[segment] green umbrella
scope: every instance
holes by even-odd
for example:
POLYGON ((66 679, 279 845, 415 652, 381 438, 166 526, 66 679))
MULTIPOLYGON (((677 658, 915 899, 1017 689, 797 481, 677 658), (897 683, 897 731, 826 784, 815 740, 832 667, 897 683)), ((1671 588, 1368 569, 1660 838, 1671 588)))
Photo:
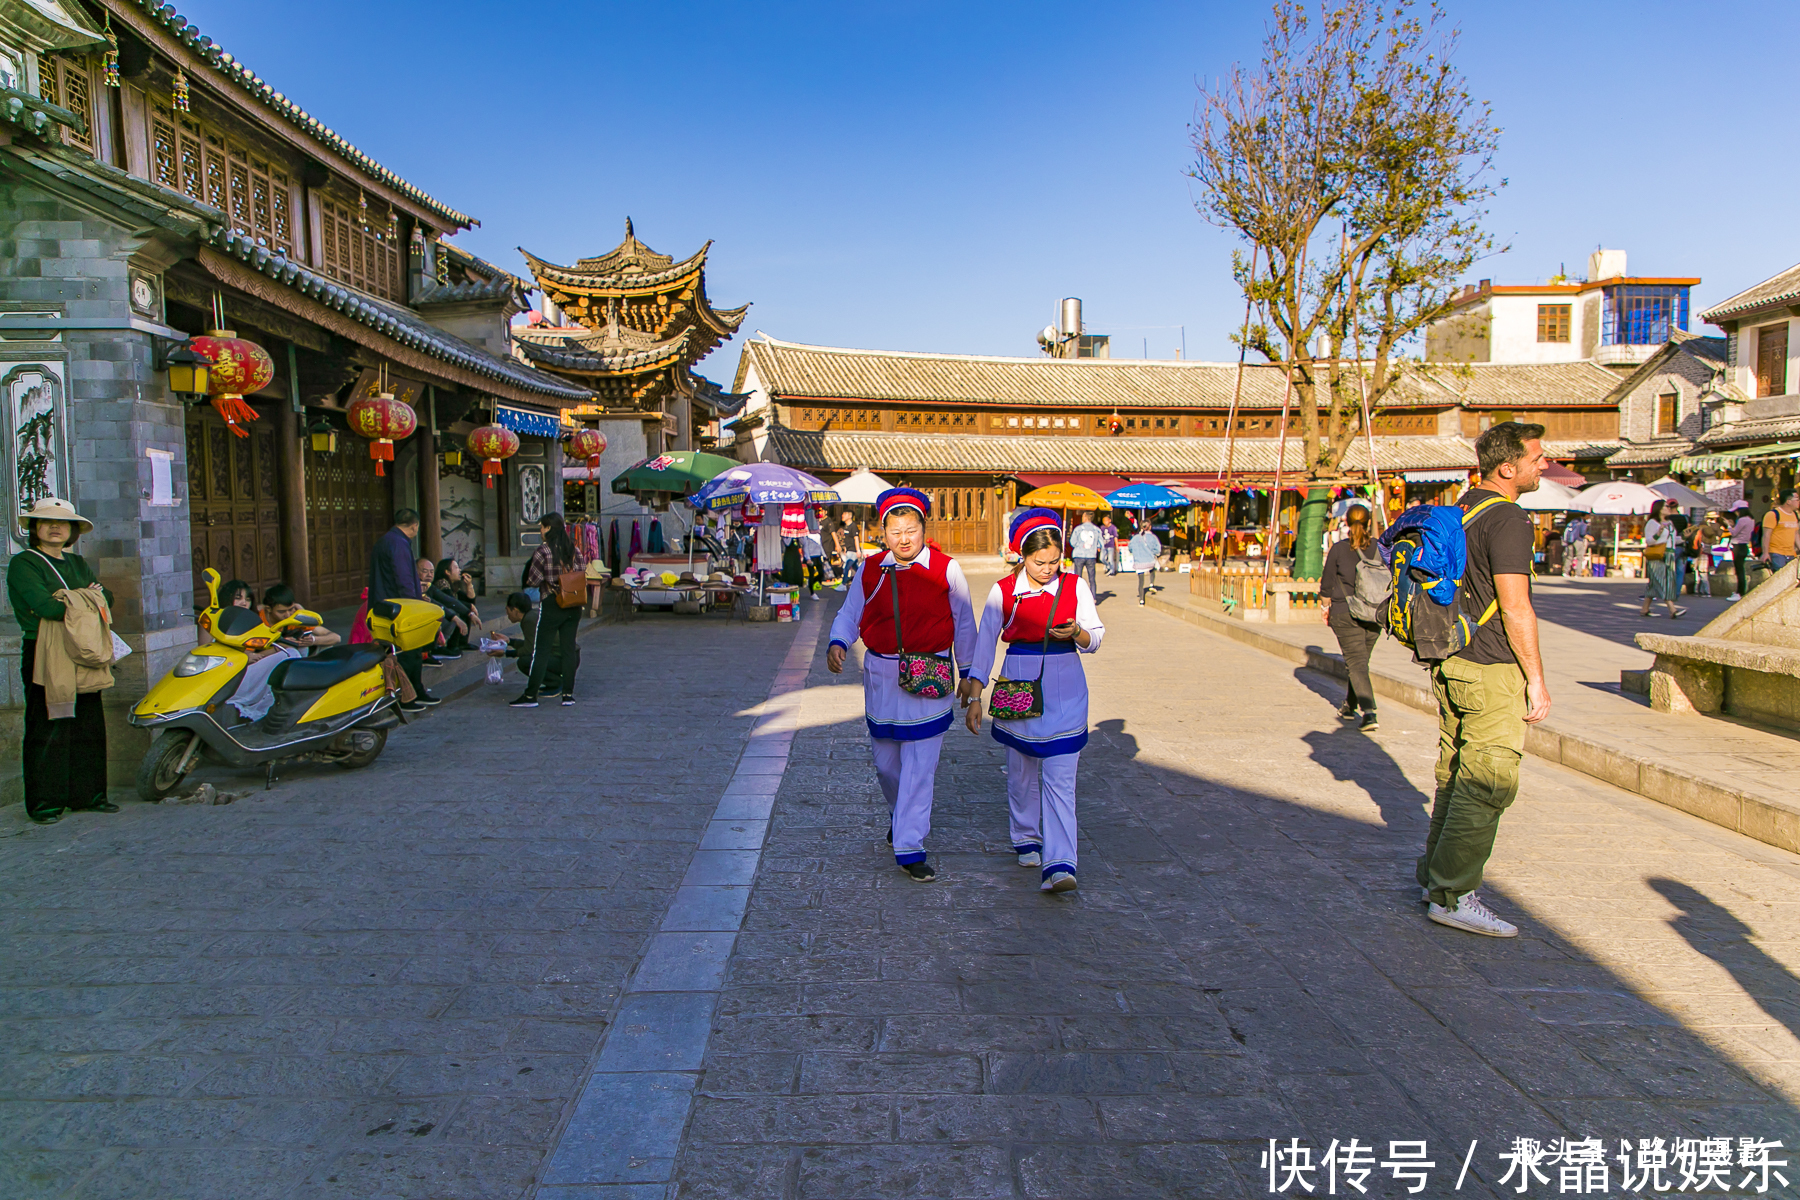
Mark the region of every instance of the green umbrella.
POLYGON ((738 461, 714 454, 689 450, 664 453, 638 462, 614 479, 610 487, 613 493, 658 492, 685 495, 693 493, 718 474, 741 465, 738 461))

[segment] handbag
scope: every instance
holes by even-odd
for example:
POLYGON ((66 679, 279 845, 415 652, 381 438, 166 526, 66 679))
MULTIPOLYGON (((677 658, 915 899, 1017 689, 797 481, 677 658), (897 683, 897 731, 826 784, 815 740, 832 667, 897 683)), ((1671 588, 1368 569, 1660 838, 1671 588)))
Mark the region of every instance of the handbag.
POLYGON ((564 609, 580 607, 585 604, 587 596, 587 584, 585 570, 580 566, 559 572, 553 598, 558 607, 564 609))
MULTIPOLYGON (((1043 716, 1043 699, 1042 682, 1047 665, 1047 650, 1050 628, 1053 623, 1061 593, 1060 589, 1046 620, 1045 632, 1040 649, 1040 671, 1037 680, 1015 680, 997 675, 988 703, 988 713, 992 720, 1022 720, 1043 716)), ((1014 613, 1015 617, 1020 604, 1015 600, 1014 613)))
POLYGON ((894 622, 898 663, 898 684, 903 691, 927 700, 943 699, 954 691, 955 678, 954 651, 948 660, 935 654, 905 651, 903 647, 896 569, 889 566, 886 571, 893 596, 894 622))
POLYGON ((1654 543, 1645 547, 1644 557, 1647 561, 1654 562, 1663 560, 1666 555, 1666 546, 1660 543, 1654 543))

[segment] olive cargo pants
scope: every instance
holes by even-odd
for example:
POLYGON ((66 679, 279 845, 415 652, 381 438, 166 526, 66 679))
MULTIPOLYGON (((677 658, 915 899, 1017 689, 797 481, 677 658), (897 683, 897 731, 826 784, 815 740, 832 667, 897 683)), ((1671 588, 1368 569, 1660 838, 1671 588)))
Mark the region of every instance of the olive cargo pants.
POLYGON ((1430 889, 1432 902, 1450 909, 1460 896, 1479 889, 1486 863, 1492 851, 1501 815, 1517 796, 1525 732, 1525 680, 1517 663, 1477 664, 1453 657, 1434 666, 1432 676, 1440 717, 1436 791, 1425 852, 1417 861, 1417 884, 1430 889))

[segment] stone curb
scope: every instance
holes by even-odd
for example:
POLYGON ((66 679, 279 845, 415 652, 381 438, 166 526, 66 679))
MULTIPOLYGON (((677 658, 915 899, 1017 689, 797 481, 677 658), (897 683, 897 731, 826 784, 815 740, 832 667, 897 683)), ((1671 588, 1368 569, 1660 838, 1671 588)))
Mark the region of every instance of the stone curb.
MULTIPOLYGON (((1552 720, 1526 727, 1526 752, 1786 851, 1800 854, 1800 810, 1693 775, 1676 762, 1652 758, 1572 730, 1552 720)), ((1347 680, 1348 675, 1341 654, 1297 646, 1238 621, 1153 592, 1145 606, 1320 673, 1347 680)), ((1430 688, 1371 667, 1371 681, 1378 695, 1435 716, 1438 705, 1430 688)))

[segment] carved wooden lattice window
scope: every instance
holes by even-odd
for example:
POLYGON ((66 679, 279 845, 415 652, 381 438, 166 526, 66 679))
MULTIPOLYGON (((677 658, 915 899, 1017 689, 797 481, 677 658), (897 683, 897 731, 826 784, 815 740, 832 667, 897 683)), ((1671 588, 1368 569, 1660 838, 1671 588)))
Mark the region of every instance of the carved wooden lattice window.
POLYGON ((398 238, 390 239, 387 234, 390 219, 388 208, 370 205, 366 227, 360 209, 342 201, 326 200, 321 204, 323 261, 326 274, 374 295, 397 301, 403 298, 398 238))
POLYGON ((164 102, 152 105, 150 158, 153 181, 225 211, 234 232, 255 239, 277 253, 290 256, 293 252, 290 210, 293 181, 282 168, 187 113, 175 112, 164 102))
POLYGON ((72 111, 83 120, 84 126, 80 131, 64 127, 63 136, 65 144, 77 147, 92 155, 96 153, 93 132, 95 119, 90 61, 87 57, 52 56, 40 59, 40 94, 43 99, 72 111))

